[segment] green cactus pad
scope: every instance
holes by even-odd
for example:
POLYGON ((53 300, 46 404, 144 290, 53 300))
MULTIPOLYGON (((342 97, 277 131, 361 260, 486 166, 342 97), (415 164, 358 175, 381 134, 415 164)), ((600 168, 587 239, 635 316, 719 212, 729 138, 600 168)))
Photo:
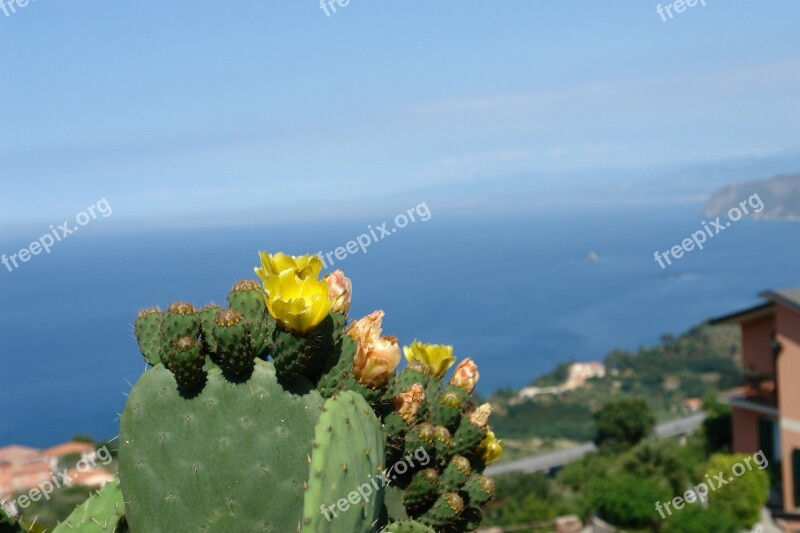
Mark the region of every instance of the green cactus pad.
POLYGON ((198 313, 200 317, 201 331, 202 337, 208 351, 212 352, 216 351, 216 340, 212 332, 214 324, 214 320, 222 308, 216 304, 209 304, 202 308, 198 313))
POLYGON ((241 313, 233 309, 226 309, 218 312, 214 319, 211 335, 216 346, 212 359, 227 373, 231 375, 239 375, 251 370, 254 365, 257 354, 252 342, 247 323, 241 313))
POLYGON ((418 518, 420 522, 430 526, 437 530, 453 530, 464 508, 464 504, 463 500, 457 493, 449 492, 440 496, 431 508, 425 514, 418 518))
POLYGON ((214 532, 253 531, 283 533, 295 531, 302 518, 304 488, 309 470, 307 459, 312 453, 311 444, 323 401, 306 380, 298 380, 289 391, 278 383, 273 365, 257 359, 251 378, 243 383, 230 383, 219 368, 209 368, 206 384, 194 397, 187 398, 179 393, 169 372, 159 365, 145 373, 131 392, 121 419, 120 450, 120 478, 126 501, 128 521, 133 532, 214 532))
POLYGON ((486 476, 473 474, 464 486, 462 491, 467 497, 470 507, 478 507, 482 506, 492 498, 495 492, 495 484, 493 480, 486 476))
POLYGON ((152 308, 140 312, 135 322, 134 327, 135 335, 141 351, 146 361, 149 365, 154 366, 161 361, 160 351, 161 345, 161 329, 164 318, 164 314, 158 308, 152 308))
POLYGON ((106 485, 84 503, 74 510, 66 520, 55 528, 53 533, 68 533, 72 532, 89 533, 120 533, 128 530, 125 520, 125 508, 124 499, 119 480, 115 480, 106 485))
POLYGON ((441 483, 444 489, 448 491, 458 491, 468 480, 472 472, 471 466, 469 460, 462 456, 457 455, 451 458, 441 477, 441 483))
POLYGON ((417 522, 409 520, 410 521, 397 522, 390 524, 380 532, 382 533, 435 533, 435 531, 429 527, 417 522))
POLYGON ((383 503, 384 484, 381 475, 384 469, 384 455, 383 438, 380 425, 371 408, 359 394, 347 390, 327 400, 315 429, 314 448, 311 460, 308 484, 304 504, 303 533, 372 532, 379 518, 383 503))
POLYGON ((268 313, 261 285, 255 280, 247 279, 239 282, 234 286, 227 298, 230 308, 238 311, 244 316, 251 338, 252 345, 258 357, 262 357, 271 347, 271 340, 275 327, 275 321, 268 313))
POLYGON ((404 504, 410 516, 418 516, 423 513, 431 506, 438 496, 440 492, 440 487, 439 474, 435 468, 429 468, 417 472, 412 476, 411 481, 405 489, 404 500, 404 504))
POLYGON ((452 453, 466 456, 471 459, 475 459, 475 450, 480 443, 486 436, 486 430, 478 427, 471 423, 467 417, 465 417, 453 436, 453 444, 451 449, 452 453))
POLYGON ((202 383, 205 376, 205 372, 203 368, 205 360, 202 343, 198 340, 187 336, 179 339, 173 343, 168 351, 168 361, 167 366, 174 376, 180 388, 187 390, 193 390, 202 383))
POLYGON ((335 352, 335 345, 333 337, 334 320, 329 314, 318 326, 303 334, 286 330, 279 325, 275 328, 272 354, 274 361, 276 373, 282 380, 291 381, 300 376, 305 376, 313 381, 317 381, 325 360, 335 352))

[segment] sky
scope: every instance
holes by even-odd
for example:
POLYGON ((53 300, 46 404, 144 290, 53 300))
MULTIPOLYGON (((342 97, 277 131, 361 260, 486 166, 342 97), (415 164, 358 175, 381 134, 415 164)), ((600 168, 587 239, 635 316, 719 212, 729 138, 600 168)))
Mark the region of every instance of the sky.
POLYGON ((293 212, 299 219, 321 209, 334 219, 385 198, 431 188, 446 194, 478 179, 490 182, 515 176, 531 189, 546 188, 556 175, 567 191, 590 182, 600 186, 618 174, 652 176, 654 169, 750 158, 786 157, 800 153, 800 3, 788 0, 757 2, 709 0, 665 21, 657 13, 658 2, 635 0, 613 2, 508 0, 495 3, 446 0, 353 1, 328 16, 316 0, 134 2, 130 0, 35 0, 7 16, 0 10, 0 232, 58 222, 105 197, 114 207, 114 217, 123 221, 184 220, 189 226, 223 213, 293 212))

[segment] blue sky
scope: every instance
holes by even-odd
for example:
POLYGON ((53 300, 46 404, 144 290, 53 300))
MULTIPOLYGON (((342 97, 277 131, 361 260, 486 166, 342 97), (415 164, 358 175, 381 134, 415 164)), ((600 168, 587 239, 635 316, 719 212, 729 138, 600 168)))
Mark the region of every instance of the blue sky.
POLYGON ((267 212, 278 205, 302 215, 327 204, 326 216, 344 216, 353 209, 335 209, 339 205, 362 206, 420 189, 454 190, 471 181, 530 175, 530 188, 546 187, 551 175, 562 176, 565 189, 625 172, 644 175, 657 168, 752 157, 777 157, 800 152, 800 3, 788 0, 756 2, 708 0, 664 23, 656 13, 657 2, 541 2, 510 0, 496 3, 443 0, 353 1, 328 18, 315 0, 219 2, 195 1, 146 2, 85 0, 37 0, 7 17, 0 12, 0 214, 0 229, 55 223, 106 196, 120 220, 171 219, 198 221, 212 213, 267 212))

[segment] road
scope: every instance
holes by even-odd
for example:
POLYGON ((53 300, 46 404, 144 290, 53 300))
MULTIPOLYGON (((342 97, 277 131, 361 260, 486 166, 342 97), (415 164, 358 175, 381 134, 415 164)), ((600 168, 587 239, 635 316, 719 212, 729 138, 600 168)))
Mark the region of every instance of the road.
MULTIPOLYGON (((586 454, 598 450, 592 442, 587 442, 568 449, 536 455, 513 461, 492 466, 486 469, 486 475, 495 475, 510 472, 517 472, 530 473, 550 470, 580 459, 586 454)), ((704 413, 698 413, 687 417, 663 423, 656 426, 655 431, 656 435, 661 438, 673 437, 689 433, 697 429, 702 423, 706 416, 704 413)))

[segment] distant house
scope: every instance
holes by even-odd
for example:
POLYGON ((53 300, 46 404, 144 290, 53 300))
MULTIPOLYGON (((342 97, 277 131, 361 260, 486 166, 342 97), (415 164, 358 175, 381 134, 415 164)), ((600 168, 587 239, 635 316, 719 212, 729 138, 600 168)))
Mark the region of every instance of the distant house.
POLYGON ((97 466, 97 451, 94 444, 79 442, 69 442, 44 450, 15 445, 0 448, 0 497, 8 496, 40 487, 43 483, 53 481, 56 472, 60 472, 65 468, 71 468, 66 483, 70 485, 82 485, 92 488, 98 488, 114 477, 109 472, 97 466), (76 465, 82 468, 75 469, 76 465))
POLYGON ((734 452, 752 454, 762 449, 771 465, 778 466, 782 474, 781 507, 775 514, 795 527, 800 526, 800 289, 764 292, 760 296, 766 303, 713 320, 711 324, 739 324, 742 332, 743 364, 745 375, 743 387, 723 398, 732 408, 733 436, 732 448, 734 452))
POLYGON ((79 460, 88 464, 92 464, 96 462, 97 458, 97 452, 96 447, 93 443, 79 442, 67 442, 44 450, 41 455, 49 461, 53 470, 57 470, 61 461, 69 458, 72 465, 76 464, 79 460))

